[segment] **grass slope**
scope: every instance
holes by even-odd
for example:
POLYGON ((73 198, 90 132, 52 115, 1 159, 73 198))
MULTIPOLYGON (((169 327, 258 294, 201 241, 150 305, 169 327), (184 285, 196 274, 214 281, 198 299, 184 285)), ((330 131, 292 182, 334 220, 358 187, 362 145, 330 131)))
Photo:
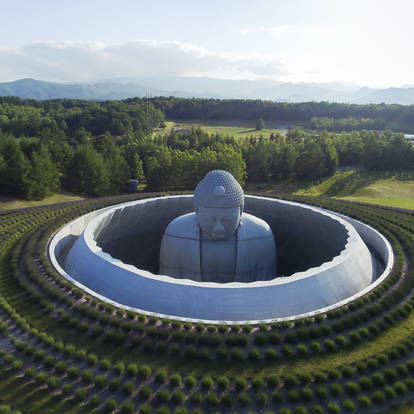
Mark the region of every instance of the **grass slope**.
MULTIPOLYGON (((290 180, 282 182, 276 182, 270 183, 265 186, 261 186, 261 190, 270 195, 285 194, 292 194, 320 197, 320 196, 331 197, 341 199, 410 209, 414 209, 414 171, 395 172, 369 171, 348 170, 346 171, 337 171, 333 176, 316 183, 308 181, 300 181, 290 180)), ((247 191, 254 191, 258 189, 258 185, 247 185, 247 191)))
POLYGON ((79 196, 70 194, 58 193, 46 198, 42 200, 36 200, 32 201, 22 200, 12 198, 0 197, 0 210, 16 209, 21 208, 31 207, 59 203, 81 200, 84 198, 79 196))
POLYGON ((296 194, 333 197, 347 200, 371 203, 403 208, 414 209, 414 172, 374 172, 350 170, 351 171, 339 172, 327 180, 307 190, 299 190, 296 194))

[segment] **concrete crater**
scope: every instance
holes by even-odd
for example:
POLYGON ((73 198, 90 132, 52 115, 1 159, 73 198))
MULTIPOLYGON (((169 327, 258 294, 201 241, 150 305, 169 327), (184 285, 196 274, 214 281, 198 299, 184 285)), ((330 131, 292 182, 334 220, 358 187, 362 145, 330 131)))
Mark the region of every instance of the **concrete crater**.
MULTIPOLYGON (((316 267, 330 261, 344 250, 348 237, 348 229, 339 221, 316 211, 305 209, 299 206, 282 203, 276 203, 271 199, 264 199, 259 203, 253 198, 247 196, 245 200, 245 212, 256 216, 266 221, 271 227, 276 240, 277 250, 278 276, 287 276, 316 267)), ((106 218, 95 230, 95 240, 97 245, 102 251, 123 262, 153 273, 158 274, 159 251, 162 236, 169 222, 179 216, 193 211, 192 196, 173 198, 160 198, 145 204, 134 204, 117 210, 106 218)))
POLYGON ((57 233, 50 243, 50 256, 56 268, 62 275, 96 296, 120 306, 146 312, 184 319, 239 323, 268 320, 277 320, 313 314, 338 306, 365 293, 383 280, 389 273, 393 264, 392 250, 385 238, 372 228, 353 219, 302 204, 267 198, 250 196, 245 196, 245 211, 266 221, 271 227, 275 237, 278 256, 278 273, 272 281, 244 283, 215 283, 197 282, 186 279, 175 279, 158 273, 159 247, 164 230, 171 220, 192 210, 192 196, 171 196, 141 200, 127 203, 90 213, 68 224, 57 233))

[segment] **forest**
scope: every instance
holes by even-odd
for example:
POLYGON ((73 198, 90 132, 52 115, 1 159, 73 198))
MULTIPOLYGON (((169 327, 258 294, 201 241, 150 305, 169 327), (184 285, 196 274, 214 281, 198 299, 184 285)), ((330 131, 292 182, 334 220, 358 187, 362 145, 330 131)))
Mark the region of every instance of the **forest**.
POLYGON ((392 116, 406 116, 414 108, 395 105, 350 105, 321 103, 283 104, 261 101, 229 101, 169 98, 135 99, 102 102, 74 100, 35 101, 0 97, 0 195, 30 199, 41 199, 60 190, 91 196, 122 193, 128 179, 145 180, 148 190, 192 190, 208 170, 221 168, 229 171, 243 184, 247 181, 264 182, 270 179, 302 178, 316 179, 333 174, 338 166, 361 166, 371 170, 395 170, 414 169, 414 147, 404 139, 404 135, 380 130, 380 119, 385 120, 392 116), (253 137, 243 140, 217 134, 211 135, 198 128, 161 136, 155 132, 164 126, 166 118, 175 118, 236 119, 240 117, 255 119, 283 119, 287 121, 303 118, 305 114, 315 129, 310 132, 295 126, 284 136, 275 131, 269 138, 253 137), (341 133, 330 132, 340 127, 341 133))
MULTIPOLYGON (((349 118, 355 120, 357 129, 370 128, 381 129, 391 122, 396 122, 396 126, 414 122, 414 105, 407 106, 395 104, 369 104, 365 105, 323 102, 313 102, 295 103, 254 100, 235 99, 229 100, 195 98, 191 99, 170 97, 159 97, 150 99, 156 109, 161 110, 168 119, 225 120, 255 120, 262 117, 265 121, 276 120, 282 120, 287 122, 304 121, 310 122, 313 118, 330 118, 337 120, 349 118), (364 121, 358 125, 361 119, 369 119, 372 125, 364 125, 364 121)), ((140 99, 131 99, 126 102, 138 102, 140 99)))

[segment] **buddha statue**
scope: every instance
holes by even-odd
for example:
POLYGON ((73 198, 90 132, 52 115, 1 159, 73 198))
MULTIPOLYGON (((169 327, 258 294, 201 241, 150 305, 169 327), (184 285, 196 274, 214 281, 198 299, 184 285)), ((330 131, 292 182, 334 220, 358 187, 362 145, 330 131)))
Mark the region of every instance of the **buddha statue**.
POLYGON ((244 195, 241 186, 229 172, 222 170, 215 170, 209 172, 199 183, 194 191, 193 203, 195 212, 183 215, 171 221, 168 225, 163 235, 160 251, 160 274, 178 278, 184 278, 202 282, 216 282, 220 283, 235 282, 249 282, 270 280, 276 278, 276 248, 272 230, 266 222, 252 215, 243 213, 244 201, 244 195))

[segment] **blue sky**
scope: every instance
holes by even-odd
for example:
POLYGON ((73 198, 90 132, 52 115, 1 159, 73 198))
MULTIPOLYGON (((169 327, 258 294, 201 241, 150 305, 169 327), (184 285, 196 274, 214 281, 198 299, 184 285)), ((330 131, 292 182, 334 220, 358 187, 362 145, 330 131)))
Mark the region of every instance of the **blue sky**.
POLYGON ((9 1, 3 0, 0 17, 0 81, 9 81, 24 77, 58 81, 93 81, 106 78, 182 75, 208 76, 237 79, 270 78, 285 81, 329 82, 336 81, 371 86, 396 86, 414 83, 414 57, 412 41, 412 20, 414 8, 410 0, 381 1, 363 0, 259 0, 253 1, 233 0, 210 1, 164 0, 143 1, 121 0, 115 1, 103 0, 39 1, 19 0, 9 1))

